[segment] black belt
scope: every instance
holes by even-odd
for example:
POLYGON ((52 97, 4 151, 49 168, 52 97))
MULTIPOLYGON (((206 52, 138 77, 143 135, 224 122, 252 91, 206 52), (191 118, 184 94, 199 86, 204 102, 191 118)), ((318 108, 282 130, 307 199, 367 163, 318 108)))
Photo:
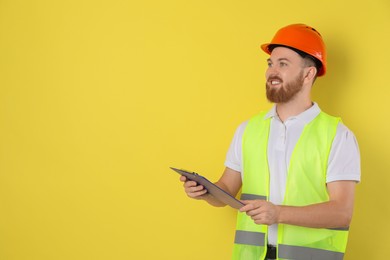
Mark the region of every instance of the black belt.
POLYGON ((266 259, 277 259, 277 247, 271 245, 267 245, 267 252, 265 260, 266 259))

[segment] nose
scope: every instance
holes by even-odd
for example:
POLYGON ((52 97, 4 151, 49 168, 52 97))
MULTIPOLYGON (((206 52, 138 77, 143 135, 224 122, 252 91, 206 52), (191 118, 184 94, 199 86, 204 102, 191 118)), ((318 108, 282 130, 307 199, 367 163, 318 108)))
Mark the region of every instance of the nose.
POLYGON ((273 76, 279 75, 278 71, 276 67, 269 66, 266 71, 265 75, 267 79, 272 75, 273 76))

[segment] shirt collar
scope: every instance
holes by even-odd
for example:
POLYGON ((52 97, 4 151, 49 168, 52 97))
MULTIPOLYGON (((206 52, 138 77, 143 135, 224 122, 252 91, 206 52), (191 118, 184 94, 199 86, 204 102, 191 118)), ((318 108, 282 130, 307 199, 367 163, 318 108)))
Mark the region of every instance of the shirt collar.
MULTIPOLYGON (((294 119, 302 120, 304 123, 308 123, 312 121, 315 117, 317 117, 321 110, 316 102, 313 102, 313 105, 308 109, 298 115, 288 118, 287 120, 294 119)), ((279 118, 276 111, 276 105, 273 105, 273 106, 270 110, 265 116, 264 119, 272 118, 276 118, 279 119, 279 118)))

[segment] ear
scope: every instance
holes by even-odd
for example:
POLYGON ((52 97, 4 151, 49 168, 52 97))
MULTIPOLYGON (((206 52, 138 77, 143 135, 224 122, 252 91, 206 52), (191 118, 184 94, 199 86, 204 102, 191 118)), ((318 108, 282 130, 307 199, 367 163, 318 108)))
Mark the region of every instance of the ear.
POLYGON ((304 78, 306 81, 310 81, 314 82, 315 76, 317 75, 317 71, 316 67, 312 66, 310 67, 305 68, 305 74, 304 78))

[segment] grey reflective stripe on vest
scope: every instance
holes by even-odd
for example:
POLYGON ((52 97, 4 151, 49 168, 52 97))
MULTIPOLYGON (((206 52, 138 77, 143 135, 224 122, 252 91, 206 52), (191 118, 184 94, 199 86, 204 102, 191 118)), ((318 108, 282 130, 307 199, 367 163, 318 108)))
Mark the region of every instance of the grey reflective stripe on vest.
POLYGON ((313 259, 318 260, 342 260, 344 255, 344 253, 326 250, 304 247, 296 246, 292 246, 280 244, 279 246, 278 244, 278 257, 281 258, 290 259, 309 260, 313 259))
POLYGON ((265 234, 263 233, 246 231, 240 230, 236 230, 235 239, 234 243, 239 244, 249 245, 258 246, 265 246, 265 234))
POLYGON ((241 195, 240 199, 243 200, 267 200, 267 197, 265 196, 250 194, 244 194, 246 193, 242 194, 241 195))

